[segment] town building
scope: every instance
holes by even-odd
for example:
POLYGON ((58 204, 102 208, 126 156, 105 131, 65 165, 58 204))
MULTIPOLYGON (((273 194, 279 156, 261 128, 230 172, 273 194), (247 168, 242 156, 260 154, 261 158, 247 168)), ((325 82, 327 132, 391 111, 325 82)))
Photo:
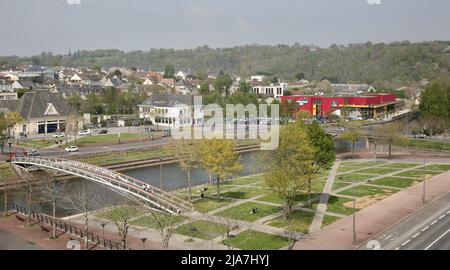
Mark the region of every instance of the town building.
POLYGON ((267 85, 253 82, 252 85, 253 89, 253 93, 266 97, 271 97, 277 99, 283 96, 284 96, 284 92, 288 90, 288 85, 287 83, 283 83, 273 84, 267 85))
POLYGON ((362 117, 366 119, 379 118, 399 111, 403 109, 405 105, 404 101, 397 99, 395 94, 375 94, 371 95, 351 96, 309 96, 305 95, 293 96, 287 96, 281 97, 281 102, 295 102, 298 104, 297 111, 302 110, 307 112, 313 116, 327 116, 331 114, 348 117, 362 117))
POLYGON ((193 95, 184 95, 164 93, 165 94, 155 94, 146 99, 143 103, 139 105, 139 115, 140 119, 150 120, 156 125, 168 127, 176 127, 188 125, 191 126, 198 126, 203 124, 203 109, 201 104, 195 107, 193 95))
MULTIPOLYGON (((76 110, 58 93, 54 93, 48 90, 32 90, 34 91, 24 93, 20 99, 0 100, 0 111, 7 113, 16 111, 21 114, 25 121, 21 123, 16 124, 13 129, 15 134, 24 133, 29 135, 54 133, 60 131, 65 131, 69 118, 72 118, 77 115, 76 110)), ((78 122, 79 127, 82 127, 82 121, 78 122)))

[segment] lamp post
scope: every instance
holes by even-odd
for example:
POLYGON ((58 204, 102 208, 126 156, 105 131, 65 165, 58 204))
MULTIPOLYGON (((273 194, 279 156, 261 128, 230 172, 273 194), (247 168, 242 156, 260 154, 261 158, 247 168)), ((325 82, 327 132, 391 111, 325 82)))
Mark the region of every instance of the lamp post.
POLYGON ((163 168, 163 158, 160 158, 160 178, 159 176, 160 184, 160 190, 162 190, 162 180, 163 176, 162 178, 163 168))
POLYGON ((141 240, 143 245, 143 249, 146 250, 145 245, 145 241, 146 243, 147 238, 142 238, 139 240, 141 240))
MULTIPOLYGON (((353 192, 353 243, 355 244, 357 239, 356 230, 356 210, 355 212, 356 206, 356 199, 355 192, 353 192)), ((355 188, 355 181, 353 181, 353 188, 355 188)))
POLYGON ((101 223, 102 229, 102 233, 103 245, 104 247, 106 242, 105 239, 105 229, 106 223, 101 223))
POLYGON ((425 205, 426 202, 426 176, 425 172, 426 160, 426 156, 424 151, 423 162, 424 163, 423 170, 423 187, 422 200, 425 205))
POLYGON ((71 219, 71 212, 68 212, 69 229, 71 235, 72 234, 72 230, 71 219))

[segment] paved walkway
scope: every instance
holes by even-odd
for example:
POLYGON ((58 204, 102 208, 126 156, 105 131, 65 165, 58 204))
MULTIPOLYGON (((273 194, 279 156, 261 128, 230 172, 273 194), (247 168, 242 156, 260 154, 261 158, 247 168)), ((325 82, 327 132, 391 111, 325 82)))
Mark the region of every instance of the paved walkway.
POLYGON ((317 231, 321 229, 323 220, 327 207, 329 198, 337 172, 340 165, 340 161, 336 160, 330 171, 325 184, 316 213, 312 222, 309 228, 309 232, 312 233, 317 231))
MULTIPOLYGON (((360 211, 356 215, 357 241, 353 244, 352 220, 352 216, 348 216, 326 227, 322 230, 308 235, 305 240, 296 243, 294 249, 303 250, 344 250, 355 249, 364 244, 370 239, 386 230, 388 228, 398 223, 413 213, 421 209, 424 205, 422 201, 422 194, 423 182, 397 193, 360 211)), ((427 180, 427 200, 428 202, 450 192, 450 172, 446 172, 427 180)))

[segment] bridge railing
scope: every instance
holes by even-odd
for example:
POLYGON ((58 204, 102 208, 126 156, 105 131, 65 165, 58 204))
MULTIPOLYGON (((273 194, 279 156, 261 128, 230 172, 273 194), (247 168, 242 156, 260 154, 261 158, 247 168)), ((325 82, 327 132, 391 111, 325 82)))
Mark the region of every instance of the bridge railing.
POLYGON ((151 186, 133 178, 99 167, 81 162, 56 158, 14 157, 12 162, 16 164, 26 164, 46 167, 50 169, 58 169, 66 172, 70 172, 81 177, 92 179, 92 180, 118 188, 123 191, 133 194, 150 203, 156 207, 173 213, 177 213, 183 210, 193 211, 193 207, 190 203, 174 195, 151 186), (145 186, 147 190, 143 190, 145 186))

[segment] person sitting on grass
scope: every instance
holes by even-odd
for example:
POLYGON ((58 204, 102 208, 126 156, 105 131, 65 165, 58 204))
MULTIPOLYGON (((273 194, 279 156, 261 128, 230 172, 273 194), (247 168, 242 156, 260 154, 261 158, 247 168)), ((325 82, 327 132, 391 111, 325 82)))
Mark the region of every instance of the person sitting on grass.
POLYGON ((256 214, 258 209, 255 207, 253 208, 252 209, 251 214, 256 214))

